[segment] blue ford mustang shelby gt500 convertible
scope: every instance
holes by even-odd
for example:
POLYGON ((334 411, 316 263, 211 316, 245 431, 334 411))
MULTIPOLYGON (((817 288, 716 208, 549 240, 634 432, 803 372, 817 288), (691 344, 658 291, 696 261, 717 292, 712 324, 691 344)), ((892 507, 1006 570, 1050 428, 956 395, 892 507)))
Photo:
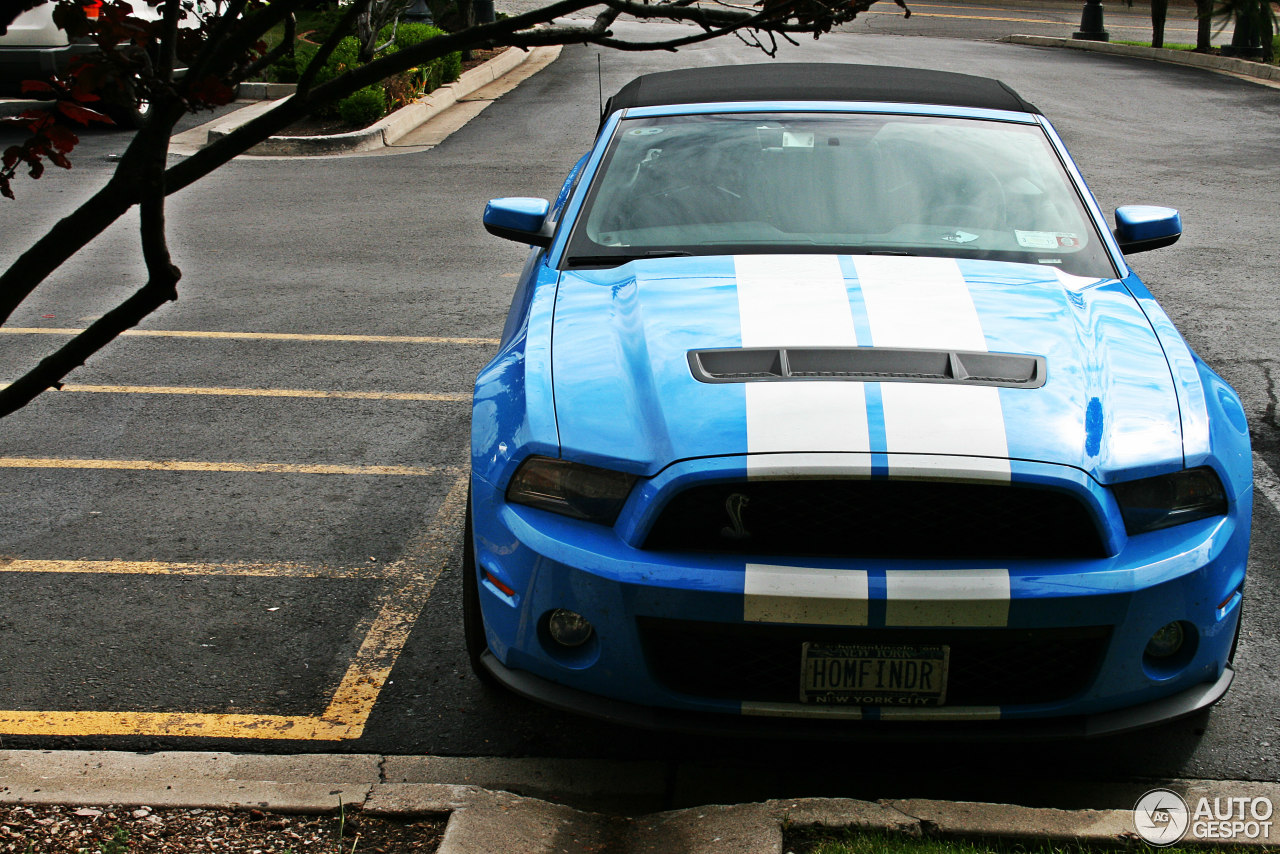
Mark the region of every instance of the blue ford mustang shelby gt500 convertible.
POLYGON ((496 199, 484 212, 491 233, 532 245, 497 354, 476 379, 464 589, 468 650, 477 673, 548 705, 656 727, 873 733, 1099 734, 1143 726, 1205 709, 1227 691, 1242 599, 1253 495, 1245 413, 1235 392, 1194 355, 1124 257, 1175 242, 1182 226, 1174 209, 1120 207, 1112 233, 1055 131, 1037 109, 1000 82, 959 74, 873 66, 768 64, 665 72, 638 77, 609 101, 595 147, 575 166, 556 200, 496 199))

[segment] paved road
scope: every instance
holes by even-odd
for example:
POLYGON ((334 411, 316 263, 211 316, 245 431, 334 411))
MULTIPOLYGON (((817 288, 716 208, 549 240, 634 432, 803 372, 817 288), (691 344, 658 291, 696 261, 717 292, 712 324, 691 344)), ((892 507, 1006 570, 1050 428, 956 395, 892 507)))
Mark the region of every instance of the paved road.
MULTIPOLYGON (((913 15, 909 18, 890 0, 882 0, 839 30, 850 32, 970 39, 992 39, 1015 33, 1048 36, 1069 37, 1080 28, 1083 3, 1070 0, 928 0, 924 2, 906 1, 913 15)), ((1109 2, 1104 4, 1104 26, 1112 41, 1149 41, 1151 36, 1150 2, 1137 1, 1132 3, 1109 2)), ((1168 4, 1165 37, 1167 44, 1194 44, 1196 40, 1195 4, 1183 0, 1168 4)), ((543 5, 537 0, 497 0, 496 9, 512 14, 533 10, 543 5)), ((1219 31, 1215 23, 1212 44, 1229 44, 1232 33, 1231 26, 1219 31)), ((601 6, 576 14, 580 18, 593 17, 601 6)))
MULTIPOLYGON (((672 759, 674 801, 790 794, 934 795, 1064 801, 1036 790, 1037 782, 1162 775, 1278 780, 1277 596, 1280 513, 1260 496, 1239 681, 1200 733, 1188 724, 1086 746, 798 747, 649 736, 565 717, 481 688, 467 672, 460 644, 456 541, 470 378, 493 350, 523 250, 484 235, 477 217, 487 197, 551 194, 593 132, 597 109, 596 50, 574 48, 432 151, 397 156, 301 161, 239 161, 173 199, 170 220, 184 296, 145 324, 154 334, 125 338, 72 377, 73 384, 0 424, 0 555, 14 560, 0 566, 0 733, 6 746, 180 747, 672 759)), ((1280 469, 1274 389, 1277 245, 1272 232, 1280 92, 1209 73, 1117 59, 969 41, 837 33, 783 52, 782 58, 902 63, 1000 76, 1053 117, 1102 203, 1166 203, 1183 209, 1188 231, 1178 246, 1136 258, 1137 266, 1197 350, 1242 391, 1262 460, 1280 469)), ((124 222, 58 274, 0 332, 0 381, 64 337, 53 330, 85 325, 142 280, 132 232, 124 222)), ((103 181, 121 136, 107 133, 87 141, 74 171, 22 185, 20 202, 0 207, 0 263, 103 181)), ((742 46, 727 42, 670 55, 604 55, 603 87, 610 92, 644 70, 757 59, 742 46)))

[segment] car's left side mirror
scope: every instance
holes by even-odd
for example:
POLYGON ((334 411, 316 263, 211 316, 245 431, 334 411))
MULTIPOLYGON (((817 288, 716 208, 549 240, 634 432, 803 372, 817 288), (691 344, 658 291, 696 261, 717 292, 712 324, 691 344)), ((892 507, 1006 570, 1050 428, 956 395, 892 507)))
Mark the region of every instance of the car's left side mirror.
POLYGON ((483 222, 487 231, 496 236, 531 245, 545 248, 550 245, 552 234, 547 222, 547 217, 550 207, 545 199, 516 197, 495 199, 488 202, 483 215, 483 222))
POLYGON ((1170 208, 1151 206, 1132 205, 1119 207, 1115 211, 1116 226, 1114 235, 1121 251, 1126 255, 1160 248, 1175 243, 1182 234, 1182 224, 1179 212, 1170 208))

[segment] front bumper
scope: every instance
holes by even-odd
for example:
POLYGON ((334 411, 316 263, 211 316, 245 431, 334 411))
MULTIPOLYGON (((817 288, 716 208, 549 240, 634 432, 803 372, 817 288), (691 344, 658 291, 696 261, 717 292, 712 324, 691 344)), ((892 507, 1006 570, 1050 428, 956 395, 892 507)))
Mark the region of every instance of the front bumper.
MULTIPOLYGON (((748 732, 871 731, 923 738, 938 730, 984 738, 996 733, 1059 736, 1113 733, 1191 714, 1215 702, 1230 685, 1229 651, 1238 624, 1249 528, 1232 514, 1127 539, 1117 555, 1104 559, 991 562, 760 558, 718 554, 675 554, 638 549, 626 538, 627 512, 614 530, 507 503, 501 492, 477 476, 473 480, 475 542, 491 672, 517 692, 558 707, 642 726, 748 732), (1096 662, 1061 696, 907 709, 809 707, 787 697, 738 697, 677 684, 654 667, 652 639, 642 627, 657 620, 734 632, 744 627, 790 634, 841 631, 840 615, 847 612, 859 632, 928 632, 931 644, 943 635, 1024 638, 1037 632, 1103 635, 1096 662), (1153 632, 1176 619, 1192 629, 1195 649, 1162 670, 1142 655, 1153 632), (547 638, 546 617, 558 607, 586 615, 598 631, 588 643, 576 649, 559 648, 547 638), (798 593, 752 590, 753 579, 780 572, 798 580, 798 593), (812 592, 833 577, 866 579, 843 593, 812 592), (956 596, 940 602, 929 589, 950 584, 956 596)), ((699 645, 691 635, 690 656, 699 655, 699 645)))
POLYGON ((804 718, 732 717, 641 706, 586 693, 501 664, 489 651, 482 657, 482 665, 505 687, 517 694, 550 707, 619 724, 646 729, 715 736, 824 738, 891 740, 941 739, 962 741, 1019 740, 1094 738, 1119 734, 1177 720, 1209 708, 1227 693, 1235 675, 1229 664, 1216 682, 1200 684, 1171 696, 1129 708, 1093 715, 1013 721, 945 721, 849 726, 847 722, 804 718))
POLYGON ((46 47, 0 46, 0 94, 11 95, 19 94, 22 82, 26 80, 46 80, 51 76, 65 71, 72 59, 99 51, 97 44, 87 43, 73 43, 67 45, 46 47))

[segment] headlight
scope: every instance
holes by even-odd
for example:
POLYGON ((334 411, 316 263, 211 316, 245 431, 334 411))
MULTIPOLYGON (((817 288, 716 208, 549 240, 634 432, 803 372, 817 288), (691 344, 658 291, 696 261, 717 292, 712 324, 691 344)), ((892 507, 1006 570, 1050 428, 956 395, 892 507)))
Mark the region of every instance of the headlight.
POLYGON ((552 458, 533 456, 522 462, 508 487, 506 497, 509 502, 535 507, 575 518, 607 525, 614 523, 636 479, 634 475, 552 458))
POLYGON ((1111 488, 1119 504, 1128 535, 1139 534, 1226 513, 1227 503, 1223 485, 1213 469, 1201 467, 1172 474, 1123 483, 1114 484, 1111 488))

